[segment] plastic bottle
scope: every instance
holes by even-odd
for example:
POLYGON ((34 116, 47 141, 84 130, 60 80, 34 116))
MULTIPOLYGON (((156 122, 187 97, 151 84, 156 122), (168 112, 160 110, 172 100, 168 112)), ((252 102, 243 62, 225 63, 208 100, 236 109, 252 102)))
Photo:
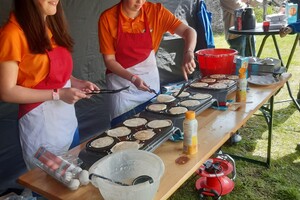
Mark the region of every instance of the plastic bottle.
POLYGON ((245 70, 247 69, 244 68, 240 68, 239 72, 240 70, 238 85, 236 100, 238 102, 246 102, 247 96, 247 82, 245 70))
POLYGON ((236 9, 234 12, 235 18, 234 22, 235 26, 235 30, 240 30, 238 31, 242 30, 242 19, 243 9, 236 9))
POLYGON ((183 152, 188 155, 191 155, 197 153, 198 149, 198 140, 197 135, 198 123, 196 119, 195 118, 195 112, 193 111, 187 111, 185 114, 185 118, 183 122, 184 141, 183 142, 183 152))
POLYGON ((237 84, 236 101, 239 102, 246 102, 247 98, 247 86, 248 62, 248 57, 243 57, 238 59, 237 60, 237 72, 239 76, 238 85, 237 84))

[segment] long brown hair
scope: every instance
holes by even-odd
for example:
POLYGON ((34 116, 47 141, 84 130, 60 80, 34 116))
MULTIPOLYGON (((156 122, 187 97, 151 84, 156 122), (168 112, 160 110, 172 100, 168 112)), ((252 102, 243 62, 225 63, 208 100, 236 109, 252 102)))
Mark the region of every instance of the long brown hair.
POLYGON ((60 46, 66 47, 69 51, 73 51, 74 42, 69 33, 68 27, 60 0, 57 6, 57 10, 56 14, 51 16, 46 16, 46 23, 42 14, 38 5, 35 0, 15 0, 15 15, 17 20, 24 32, 30 49, 31 53, 46 53, 47 50, 52 50, 51 43, 46 31, 46 24, 51 31, 53 35, 55 42, 60 46))

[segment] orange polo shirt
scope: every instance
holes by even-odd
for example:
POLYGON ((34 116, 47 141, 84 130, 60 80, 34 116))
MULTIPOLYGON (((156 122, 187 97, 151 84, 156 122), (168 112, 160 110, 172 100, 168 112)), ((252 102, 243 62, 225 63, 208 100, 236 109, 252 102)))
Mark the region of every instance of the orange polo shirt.
MULTIPOLYGON (((122 28, 123 32, 134 33, 142 33, 145 29, 144 25, 145 13, 147 17, 152 37, 152 42, 155 53, 158 49, 162 38, 165 32, 169 32, 173 35, 175 30, 182 22, 178 19, 168 10, 160 3, 156 3, 146 2, 143 6, 141 10, 140 15, 134 19, 129 18, 121 11, 121 18, 122 28)), ((100 51, 103 54, 115 54, 116 50, 117 34, 119 11, 118 13, 118 4, 103 12, 100 17, 98 23, 98 29, 99 27, 98 35, 99 39, 100 51)))
MULTIPOLYGON (((12 13, 7 24, 1 29, 0 36, 0 62, 11 61, 17 61, 19 66, 18 76, 17 81, 17 85, 19 85, 30 88, 33 87, 46 77, 49 71, 49 60, 47 54, 32 54, 29 49, 27 41, 24 33, 17 21, 14 14, 12 13)), ((49 38, 52 38, 52 35, 50 31, 48 31, 49 38)))

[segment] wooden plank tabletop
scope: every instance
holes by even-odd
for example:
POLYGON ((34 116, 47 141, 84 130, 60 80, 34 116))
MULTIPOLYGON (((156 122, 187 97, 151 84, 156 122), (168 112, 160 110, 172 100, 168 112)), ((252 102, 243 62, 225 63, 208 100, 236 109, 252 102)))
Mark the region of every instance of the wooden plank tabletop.
MULTIPOLYGON (((217 110, 210 108, 204 111, 197 116, 198 124, 198 153, 192 156, 189 156, 189 161, 182 165, 176 164, 175 161, 178 157, 182 156, 182 142, 175 142, 167 141, 160 145, 154 152, 157 155, 162 159, 165 165, 165 172, 161 180, 159 189, 156 195, 155 199, 166 199, 172 195, 189 177, 193 175, 196 170, 212 155, 241 127, 246 123, 249 118, 279 90, 283 87, 286 82, 291 77, 291 73, 285 73, 280 78, 281 81, 273 85, 263 86, 250 85, 250 89, 247 94, 247 101, 252 102, 241 106, 240 108, 234 111, 230 110, 224 111, 217 110)), ((63 200, 70 199, 74 200, 79 199, 92 199, 99 200, 103 199, 98 189, 94 187, 91 183, 86 186, 82 186, 77 190, 73 192, 37 167, 19 177, 18 182, 24 186, 29 188, 34 191, 49 199, 59 199, 63 200)), ((85 144, 81 144, 70 151, 73 155, 78 155, 81 149, 85 148, 85 144)))

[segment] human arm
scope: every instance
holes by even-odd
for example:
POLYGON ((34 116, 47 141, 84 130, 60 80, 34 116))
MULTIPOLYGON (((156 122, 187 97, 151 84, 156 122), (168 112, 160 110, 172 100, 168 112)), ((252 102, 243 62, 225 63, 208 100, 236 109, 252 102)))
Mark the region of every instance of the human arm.
POLYGON ((104 62, 107 68, 108 69, 115 74, 133 83, 139 90, 148 91, 149 91, 149 86, 139 77, 129 72, 129 71, 122 67, 120 63, 116 61, 115 55, 107 55, 103 54, 103 56, 104 62))
POLYGON ((196 45, 197 39, 197 35, 195 30, 187 25, 183 23, 182 23, 175 29, 175 33, 183 38, 184 42, 184 49, 183 54, 184 52, 183 58, 182 69, 185 80, 188 80, 188 74, 194 73, 193 72, 196 66, 194 59, 194 50, 196 45))
POLYGON ((297 22, 289 24, 288 26, 284 27, 281 28, 279 32, 280 36, 281 37, 285 37, 287 34, 300 33, 300 21, 297 21, 297 22))
POLYGON ((85 92, 90 92, 94 90, 100 90, 100 88, 98 86, 91 82, 86 80, 82 80, 74 77, 75 76, 71 76, 70 78, 71 82, 71 87, 76 88, 85 92))
MULTIPOLYGON (((49 100, 53 100, 53 89, 36 89, 28 88, 18 85, 17 84, 17 80, 19 67, 17 61, 7 61, 0 63, 0 100, 3 101, 13 103, 24 104, 42 102, 49 100)), ((67 88, 59 89, 58 92, 61 100, 67 103, 72 104, 83 98, 89 97, 82 91, 76 88, 67 88)))
POLYGON ((300 21, 297 21, 297 22, 289 24, 288 27, 290 27, 292 31, 290 32, 293 33, 300 33, 300 21))

